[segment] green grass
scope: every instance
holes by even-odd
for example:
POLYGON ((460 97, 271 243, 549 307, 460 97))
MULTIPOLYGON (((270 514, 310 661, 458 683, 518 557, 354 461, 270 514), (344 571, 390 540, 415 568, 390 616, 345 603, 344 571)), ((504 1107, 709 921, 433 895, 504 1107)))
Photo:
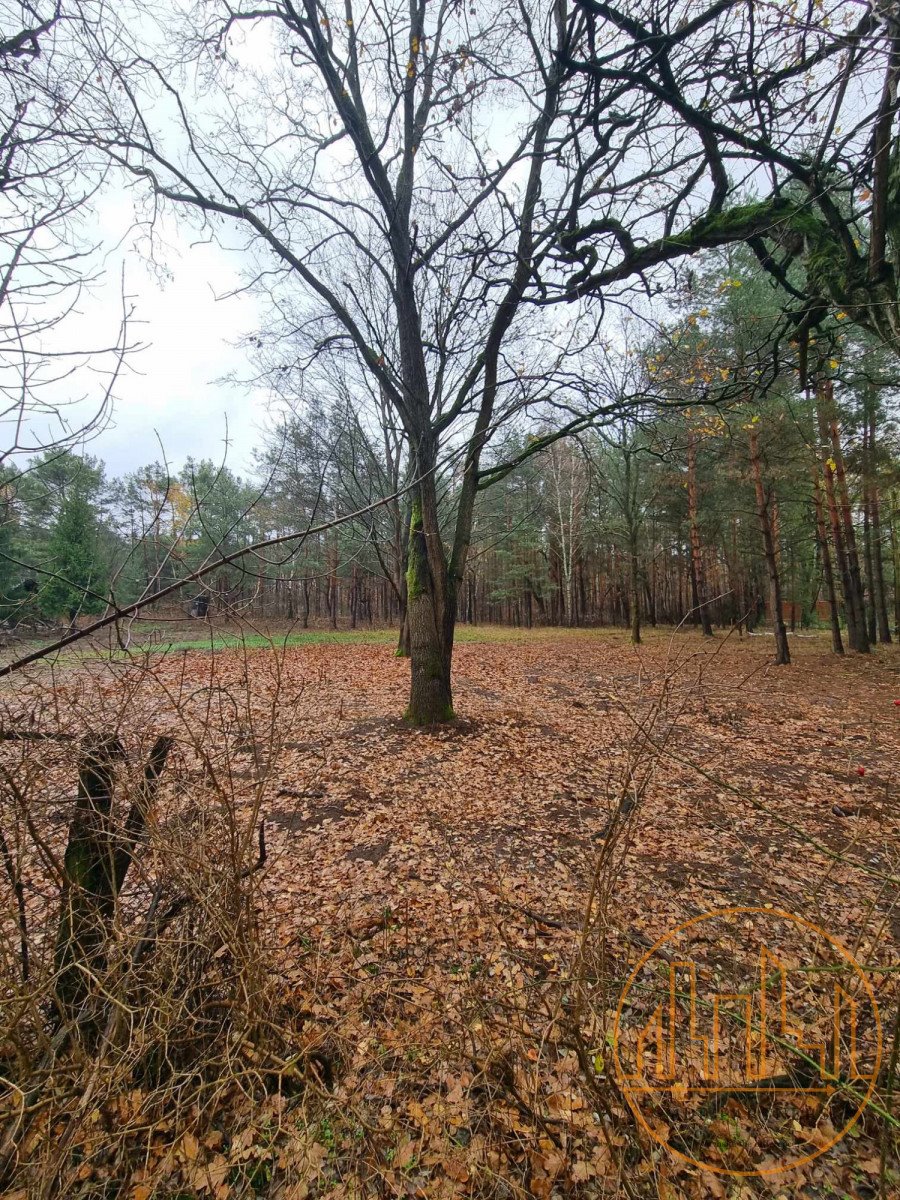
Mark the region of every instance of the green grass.
MULTIPOLYGON (((100 660, 122 661, 134 656, 191 652, 205 654, 226 651, 278 649, 311 645, 351 644, 396 646, 399 633, 398 629, 333 630, 314 629, 264 633, 247 630, 243 633, 216 631, 214 627, 199 628, 194 637, 183 637, 184 628, 171 629, 171 623, 160 622, 143 628, 125 651, 112 642, 108 649, 94 645, 73 646, 48 656, 44 664, 65 669, 100 660)), ((614 628, 572 629, 548 627, 528 629, 490 625, 480 626, 458 625, 455 636, 455 644, 503 643, 581 638, 614 637, 628 632, 614 628)), ((38 641, 20 642, 0 657, 0 662, 12 660, 40 648, 42 643, 38 641)))
POLYGON ((331 631, 309 630, 286 634, 266 634, 248 632, 244 634, 216 633, 204 638, 169 640, 160 635, 151 641, 133 641, 131 649, 136 652, 146 651, 153 652, 197 651, 204 652, 245 648, 252 649, 317 644, 362 643, 394 643, 398 634, 392 630, 350 631, 331 631))
MULTIPOLYGON (((339 631, 328 630, 304 630, 283 634, 273 633, 269 635, 249 632, 242 634, 210 632, 209 636, 190 639, 169 640, 161 633, 152 639, 132 642, 131 652, 163 653, 185 651, 205 652, 245 648, 250 649, 276 648, 324 644, 358 644, 395 645, 400 632, 394 629, 339 631)), ((456 643, 502 642, 535 638, 593 634, 604 631, 592 630, 536 629, 528 630, 497 626, 474 627, 463 625, 457 627, 455 638, 456 643)))
MULTIPOLYGON (((217 631, 213 625, 195 629, 188 625, 193 637, 183 637, 186 630, 182 623, 161 622, 145 625, 126 652, 112 644, 108 650, 97 646, 73 646, 47 659, 59 668, 103 659, 122 660, 132 656, 192 652, 202 654, 227 651, 279 649, 304 646, 354 644, 396 647, 398 630, 393 628, 348 630, 298 629, 272 633, 217 631)), ((628 629, 610 626, 583 628, 540 627, 529 629, 493 625, 473 626, 462 624, 456 627, 455 644, 473 644, 608 639, 628 642, 628 629)), ((668 639, 674 634, 672 628, 645 629, 645 640, 668 639)), ((20 644, 0 660, 21 655, 39 647, 39 642, 20 644)), ((683 633, 690 635, 691 629, 684 629, 683 633)), ((823 631, 819 636, 824 641, 826 635, 823 631)))

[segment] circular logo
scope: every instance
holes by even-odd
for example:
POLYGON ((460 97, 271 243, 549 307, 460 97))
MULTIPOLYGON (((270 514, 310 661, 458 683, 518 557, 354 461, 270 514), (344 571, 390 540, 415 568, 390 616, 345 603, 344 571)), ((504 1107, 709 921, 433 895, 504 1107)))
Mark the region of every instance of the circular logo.
POLYGON ((803 1165, 830 1149, 854 1126, 873 1093, 881 1060, 882 1038, 878 1009, 871 983, 852 955, 823 929, 791 913, 767 907, 740 907, 709 911, 667 932, 637 963, 621 993, 614 1024, 615 1071, 628 1104, 645 1130, 677 1157, 701 1169, 732 1176, 764 1176, 803 1165))

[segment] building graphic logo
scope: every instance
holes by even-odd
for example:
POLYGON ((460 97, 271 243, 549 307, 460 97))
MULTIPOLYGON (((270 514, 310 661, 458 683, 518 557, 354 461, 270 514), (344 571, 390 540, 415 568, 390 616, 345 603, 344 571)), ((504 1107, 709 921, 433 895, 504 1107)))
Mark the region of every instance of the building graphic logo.
POLYGON ((679 1158, 707 1170, 733 1176, 762 1176, 802 1165, 833 1147, 857 1122, 874 1090, 881 1058, 881 1025, 874 992, 864 971, 844 947, 817 926, 790 913, 764 906, 715 910, 678 926, 655 944, 633 969, 621 994, 614 1027, 615 1069, 627 1102, 648 1133, 679 1158))

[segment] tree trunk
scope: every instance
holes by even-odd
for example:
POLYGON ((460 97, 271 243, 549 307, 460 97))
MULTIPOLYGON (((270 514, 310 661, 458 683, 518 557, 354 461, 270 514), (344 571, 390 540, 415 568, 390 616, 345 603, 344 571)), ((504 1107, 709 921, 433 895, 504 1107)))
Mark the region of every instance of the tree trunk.
POLYGON ((410 701, 404 718, 411 724, 418 726, 435 724, 453 719, 451 678, 452 638, 456 612, 449 624, 449 643, 446 636, 448 623, 447 614, 441 611, 440 581, 435 580, 428 552, 421 502, 417 500, 412 507, 407 574, 407 616, 409 632, 411 668, 410 701))
MULTIPOLYGON (((133 860, 134 848, 146 829, 147 814, 173 742, 169 736, 157 737, 145 766, 142 784, 133 800, 121 831, 115 827, 112 811, 116 764, 124 758, 124 749, 118 737, 87 738, 82 747, 77 798, 64 859, 64 877, 56 949, 56 994, 63 1016, 73 1016, 88 997, 92 978, 103 972, 110 927, 117 900, 133 860)), ((102 994, 102 984, 97 985, 97 995, 102 994)))
POLYGON ((406 605, 404 605, 401 618, 397 649, 396 652, 397 657, 409 658, 411 654, 410 632, 408 610, 406 605))
MULTIPOLYGON (((409 557, 408 522, 403 522, 407 529, 406 536, 398 535, 396 540, 398 548, 397 559, 390 581, 396 596, 399 608, 399 633, 396 656, 406 658, 410 657, 410 638, 408 616, 408 599, 407 576, 409 557), (399 572, 395 569, 399 563, 399 572)), ((402 519, 402 514, 398 514, 398 519, 402 519)))
POLYGON ((900 497, 899 493, 891 492, 890 521, 890 531, 892 554, 894 594, 894 635, 900 638, 900 539, 897 528, 898 500, 900 497))
POLYGON ((873 541, 873 586, 877 626, 878 640, 883 644, 891 644, 891 639, 884 574, 882 535, 880 511, 880 500, 877 484, 870 484, 870 497, 873 541))
POLYGON ((841 634, 839 610, 830 550, 828 542, 820 484, 817 471, 813 467, 813 481, 816 527, 822 561, 823 572, 830 612, 830 621, 833 653, 844 655, 844 648, 841 634))
POLYGON ((331 629, 337 629, 338 619, 339 591, 338 574, 338 552, 336 547, 332 547, 329 551, 328 604, 329 612, 329 621, 331 629))
MULTIPOLYGON (((837 421, 831 411, 828 426, 832 452, 831 460, 834 464, 835 494, 842 526, 846 552, 848 576, 855 619, 856 641, 851 637, 851 647, 861 653, 869 653, 869 641, 866 630, 864 592, 855 532, 837 421)), ((829 383, 827 395, 830 401, 831 391, 829 383)))
POLYGON ((877 640, 877 623, 872 540, 870 499, 867 484, 863 493, 863 553, 864 557, 866 585, 865 590, 865 618, 867 638, 871 645, 877 640))
POLYGON ((79 771, 78 793, 64 858, 64 878, 55 956, 56 994, 63 1017, 69 1017, 80 1007, 88 993, 88 979, 104 956, 108 924, 115 902, 116 874, 111 822, 112 795, 116 765, 125 753, 117 737, 85 739, 79 771))
POLYGON ((753 426, 750 431, 750 449, 755 489, 757 512, 764 545, 765 558, 769 577, 773 627, 776 649, 776 664, 787 665, 791 662, 786 628, 783 619, 781 588, 776 548, 769 511, 769 504, 771 497, 767 496, 763 484, 762 473, 758 445, 758 432, 753 426))
POLYGON ((869 646, 865 628, 865 620, 854 531, 848 502, 845 508, 836 484, 839 456, 842 469, 843 464, 835 422, 829 421, 832 394, 830 382, 824 381, 816 390, 818 424, 823 456, 823 470, 826 497, 834 544, 841 576, 848 636, 851 649, 861 653, 868 653, 869 646), (829 456, 829 442, 833 451, 829 456))
POLYGON ((636 645, 641 643, 640 579, 637 530, 633 523, 629 531, 629 608, 631 632, 631 642, 636 645))
POLYGON ((706 600, 702 553, 698 521, 698 498, 696 472, 696 439, 693 433, 688 434, 688 501, 689 513, 691 581, 694 605, 697 610, 704 636, 711 636, 713 631, 706 600))

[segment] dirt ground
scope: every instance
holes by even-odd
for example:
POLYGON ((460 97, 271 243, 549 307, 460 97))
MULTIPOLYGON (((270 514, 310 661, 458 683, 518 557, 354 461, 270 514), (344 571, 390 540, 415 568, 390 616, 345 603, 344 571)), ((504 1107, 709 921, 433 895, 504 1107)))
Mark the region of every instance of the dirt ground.
MULTIPOLYGON (((792 1099, 780 1115, 737 1099, 634 1119, 617 1079, 613 1028, 623 984, 657 941, 686 920, 730 907, 785 910, 831 935, 861 965, 879 1007, 887 1062, 895 1032, 895 974, 900 968, 900 650, 880 647, 868 659, 832 657, 824 637, 792 637, 793 666, 773 667, 770 640, 654 631, 635 649, 621 632, 528 633, 456 648, 454 725, 413 731, 401 723, 409 666, 386 644, 317 645, 208 654, 180 651, 154 661, 156 706, 143 721, 163 729, 174 701, 228 691, 239 698, 221 737, 232 753, 234 803, 263 817, 269 858, 255 879, 273 963, 303 1030, 297 1050, 316 1064, 319 1123, 269 1145, 273 1196, 592 1196, 900 1196, 900 1174, 886 1130, 885 1070, 874 1084, 875 1100, 846 1134, 853 1099, 792 1099), (778 1164, 806 1156, 810 1161, 783 1172, 778 1164)), ((798 925, 779 944, 783 960, 801 972, 812 954, 833 970, 841 954, 811 943, 798 925)), ((873 1056, 874 1024, 861 1023, 860 1052, 873 1056)), ((724 941, 709 938, 697 961, 713 964, 724 941)))

